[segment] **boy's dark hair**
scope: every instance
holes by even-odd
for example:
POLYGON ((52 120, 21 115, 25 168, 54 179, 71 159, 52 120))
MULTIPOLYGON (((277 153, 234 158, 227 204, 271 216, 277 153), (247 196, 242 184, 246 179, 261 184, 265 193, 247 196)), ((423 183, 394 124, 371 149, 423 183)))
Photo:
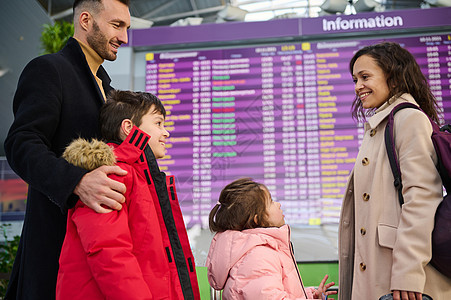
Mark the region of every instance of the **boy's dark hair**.
POLYGON ((152 108, 154 113, 159 113, 165 117, 166 117, 166 112, 164 106, 158 98, 152 94, 144 92, 137 92, 117 90, 112 90, 109 94, 106 102, 102 107, 100 113, 100 128, 103 139, 109 142, 122 142, 120 131, 121 124, 124 119, 129 119, 137 126, 141 126, 142 118, 152 108))
MULTIPOLYGON (((437 111, 437 102, 430 89, 427 81, 413 55, 407 50, 401 47, 398 43, 390 42, 383 42, 373 45, 367 46, 357 51, 351 60, 349 66, 351 75, 353 72, 353 68, 356 61, 360 56, 367 55, 374 59, 377 64, 383 71, 387 78, 387 82, 390 92, 389 98, 396 95, 400 95, 404 93, 410 93, 424 112, 435 122, 439 123, 437 111)), ((361 120, 365 120, 365 115, 360 98, 357 95, 352 106, 353 110, 352 115, 354 119, 361 120)))
POLYGON ((266 205, 268 192, 266 187, 262 184, 256 182, 249 178, 241 178, 230 183, 222 190, 219 198, 219 202, 212 210, 209 215, 209 227, 212 232, 223 232, 227 230, 241 230, 268 226, 266 219, 266 205), (257 215, 257 222, 253 219, 257 215))
MULTIPOLYGON (((75 13, 75 9, 80 6, 83 5, 90 5, 94 8, 96 12, 100 11, 100 5, 102 4, 102 0, 75 0, 73 4, 73 10, 75 13)), ((129 6, 130 0, 115 0, 125 4, 128 8, 129 6)))

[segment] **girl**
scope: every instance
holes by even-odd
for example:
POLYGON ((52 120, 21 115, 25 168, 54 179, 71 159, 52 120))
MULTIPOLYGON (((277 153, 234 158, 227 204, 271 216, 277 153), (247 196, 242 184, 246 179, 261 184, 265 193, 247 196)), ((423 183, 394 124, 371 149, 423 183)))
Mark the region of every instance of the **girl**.
POLYGON ((267 188, 262 184, 257 183, 248 178, 243 178, 235 181, 226 186, 222 191, 218 202, 210 213, 209 219, 210 231, 217 232, 212 241, 207 259, 208 279, 211 286, 217 290, 223 290, 223 299, 320 299, 326 295, 338 293, 334 291, 325 291, 335 283, 324 284, 328 278, 327 274, 320 284, 318 290, 311 288, 304 288, 293 254, 290 238, 290 226, 285 225, 284 216, 279 203, 272 201, 271 196, 267 188))
POLYGON ((434 299, 451 299, 451 280, 440 273, 429 264, 431 257, 431 237, 436 209, 442 199, 442 183, 436 167, 437 158, 431 139, 432 127, 428 118, 438 122, 437 105, 425 78, 413 56, 406 50, 395 43, 386 42, 363 48, 355 54, 350 63, 350 71, 354 80, 356 97, 353 104, 353 116, 359 121, 371 116, 365 124, 365 135, 354 168, 350 175, 342 207, 339 231, 339 300, 360 299, 378 299, 382 296, 393 292, 393 299, 421 299, 423 293, 430 295, 434 299), (400 207, 384 142, 384 131, 388 116, 394 107, 403 102, 410 102, 420 106, 423 112, 410 108, 401 110, 394 116, 394 135, 402 177, 404 204, 400 207))

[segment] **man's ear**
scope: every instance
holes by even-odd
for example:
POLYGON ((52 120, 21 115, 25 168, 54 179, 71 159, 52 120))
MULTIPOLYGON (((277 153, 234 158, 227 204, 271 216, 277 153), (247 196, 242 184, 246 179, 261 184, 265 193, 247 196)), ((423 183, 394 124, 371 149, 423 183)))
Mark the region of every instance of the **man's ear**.
POLYGON ((132 121, 129 119, 124 119, 121 123, 120 132, 121 130, 120 134, 125 136, 125 137, 129 135, 134 125, 132 121))
POLYGON ((84 11, 80 14, 79 19, 79 24, 81 28, 85 31, 89 31, 90 25, 92 24, 90 24, 92 20, 92 16, 89 12, 85 11, 84 11))

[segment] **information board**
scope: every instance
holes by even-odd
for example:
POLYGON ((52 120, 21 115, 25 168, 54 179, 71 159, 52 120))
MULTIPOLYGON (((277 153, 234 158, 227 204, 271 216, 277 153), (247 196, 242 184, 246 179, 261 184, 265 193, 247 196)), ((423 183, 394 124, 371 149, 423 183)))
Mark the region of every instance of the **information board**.
MULTIPOLYGON (((290 44, 178 52, 146 53, 146 91, 156 94, 163 102, 167 110, 166 127, 170 133, 167 156, 158 162, 163 172, 176 176, 179 199, 187 226, 201 224, 203 228, 208 228, 208 214, 218 199, 221 189, 233 180, 242 177, 250 177, 265 184, 271 192, 273 199, 281 203, 287 223, 294 225, 338 224, 342 197, 349 174, 354 164, 363 135, 363 126, 352 119, 350 111, 355 95, 349 68, 349 60, 359 48, 385 40, 359 40, 337 42, 306 42, 290 44)), ((442 117, 451 124, 451 34, 384 39, 400 43, 415 56, 433 91, 443 112, 442 117)))

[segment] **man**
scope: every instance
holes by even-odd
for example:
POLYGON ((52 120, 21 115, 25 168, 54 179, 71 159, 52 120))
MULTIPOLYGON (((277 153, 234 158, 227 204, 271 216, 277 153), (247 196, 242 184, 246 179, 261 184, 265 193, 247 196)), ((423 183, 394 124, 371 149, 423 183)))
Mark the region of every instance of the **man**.
POLYGON ((107 178, 107 174, 126 175, 125 171, 116 166, 105 166, 89 172, 71 165, 60 157, 64 149, 74 138, 81 137, 88 139, 99 136, 98 118, 100 108, 105 100, 105 96, 111 89, 109 77, 101 65, 104 60, 116 60, 118 46, 127 42, 127 30, 130 24, 129 0, 76 0, 74 4, 74 36, 60 52, 35 58, 25 68, 20 77, 13 104, 14 120, 5 142, 5 150, 8 161, 14 171, 29 184, 26 212, 20 243, 5 299, 54 299, 58 267, 58 260, 66 229, 66 213, 68 208, 74 206, 77 198, 99 213, 109 212, 113 209, 119 210, 124 200, 125 185, 107 178))

